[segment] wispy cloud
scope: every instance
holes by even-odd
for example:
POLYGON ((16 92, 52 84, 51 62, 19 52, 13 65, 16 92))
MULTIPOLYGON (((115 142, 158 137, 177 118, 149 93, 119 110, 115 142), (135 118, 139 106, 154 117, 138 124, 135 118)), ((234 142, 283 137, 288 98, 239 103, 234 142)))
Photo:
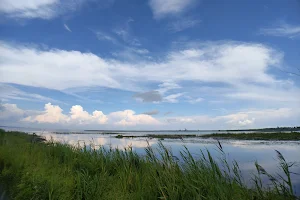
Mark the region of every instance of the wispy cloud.
POLYGON ((7 84, 1 83, 0 84, 0 98, 2 101, 13 100, 21 100, 39 102, 49 102, 49 101, 57 103, 61 103, 66 104, 62 102, 48 97, 33 93, 30 93, 22 91, 13 86, 7 84))
POLYGON ((131 18, 129 18, 123 23, 120 24, 122 25, 117 25, 116 27, 109 31, 98 30, 90 29, 97 37, 99 40, 103 40, 110 41, 117 45, 129 48, 133 48, 137 49, 138 48, 142 45, 138 38, 134 36, 132 28, 130 26, 131 23, 135 21, 131 18))
POLYGON ((180 20, 169 23, 168 27, 168 31, 175 33, 178 32, 183 31, 183 30, 191 28, 197 25, 202 21, 200 20, 188 18, 184 18, 182 19, 178 19, 180 20))
POLYGON ((67 24, 64 24, 64 27, 67 31, 72 32, 72 31, 68 26, 67 24))
POLYGON ((82 4, 87 1, 79 0, 67 0, 63 1, 55 0, 33 0, 29 1, 17 0, 2 0, 0 4, 0 13, 2 13, 6 16, 12 18, 25 18, 30 19, 34 18, 51 19, 66 12, 73 11, 74 11, 80 8, 82 4))
POLYGON ((164 115, 164 116, 169 115, 174 113, 171 111, 167 111, 169 112, 165 112, 164 115))
POLYGON ((150 0, 149 3, 150 6, 153 12, 154 18, 159 19, 164 17, 168 15, 175 15, 180 14, 184 12, 190 8, 198 2, 195 0, 150 0))
POLYGON ((110 41, 111 42, 115 44, 118 44, 117 38, 116 40, 115 37, 110 34, 100 31, 96 31, 92 30, 92 31, 96 36, 98 40, 110 41))
POLYGON ((164 98, 171 103, 180 100, 185 100, 184 97, 174 96, 174 94, 185 93, 194 97, 196 93, 203 97, 215 95, 217 101, 221 96, 231 100, 239 100, 251 97, 260 103, 265 95, 272 96, 272 104, 282 104, 284 98, 284 103, 288 102, 296 104, 300 94, 298 84, 282 84, 289 80, 273 76, 271 68, 283 62, 283 54, 263 44, 224 41, 206 43, 195 47, 167 52, 167 56, 158 61, 141 59, 125 60, 118 58, 106 58, 89 52, 71 51, 56 49, 42 49, 37 47, 0 42, 0 67, 1 81, 4 82, 60 90, 64 90, 68 88, 89 87, 105 87, 137 92, 158 89, 154 92, 138 95, 143 101, 154 102, 164 102, 164 98), (214 84, 206 90, 201 90, 204 84, 214 84), (190 94, 191 84, 197 89, 190 94), (245 94, 250 90, 252 94, 245 94), (219 84, 215 86, 217 80, 219 84))
POLYGON ((197 98, 193 98, 189 96, 186 96, 187 102, 191 104, 194 104, 204 101, 204 98, 199 97, 197 98))
POLYGON ((179 89, 182 87, 173 81, 166 81, 158 85, 159 87, 160 88, 156 90, 158 91, 162 94, 163 94, 169 91, 170 90, 179 89))
POLYGON ((172 94, 165 97, 163 99, 164 102, 172 103, 176 103, 180 100, 177 99, 185 94, 183 93, 175 93, 177 94, 172 94))
POLYGON ((293 24, 288 24, 285 22, 280 22, 276 25, 271 27, 265 28, 260 29, 259 33, 263 35, 267 35, 281 37, 295 38, 300 36, 300 24, 296 25, 297 24, 291 25, 293 24))
POLYGON ((126 44, 132 46, 141 46, 141 44, 138 38, 134 37, 133 33, 132 32, 132 28, 131 30, 130 24, 134 22, 135 21, 131 18, 130 18, 126 20, 125 23, 120 26, 119 26, 112 31, 126 44))
POLYGON ((173 128, 178 127, 185 127, 194 128, 198 129, 200 125, 203 129, 234 129, 242 127, 247 128, 256 128, 278 126, 284 126, 285 124, 288 126, 295 126, 300 122, 294 118, 296 117, 300 118, 300 112, 299 108, 294 109, 288 108, 279 108, 277 109, 266 109, 254 110, 256 109, 246 111, 234 112, 230 114, 225 115, 221 115, 213 117, 205 115, 193 116, 188 116, 168 117, 164 119, 167 123, 169 123, 173 128))

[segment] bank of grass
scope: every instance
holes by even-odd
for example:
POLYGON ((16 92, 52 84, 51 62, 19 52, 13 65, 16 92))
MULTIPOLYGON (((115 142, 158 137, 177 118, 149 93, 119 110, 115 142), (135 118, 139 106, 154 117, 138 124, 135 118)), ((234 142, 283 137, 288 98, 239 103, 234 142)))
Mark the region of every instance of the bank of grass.
POLYGON ((158 134, 136 135, 125 135, 119 134, 114 137, 117 138, 143 138, 170 139, 177 139, 196 138, 205 138, 222 139, 226 139, 247 140, 258 140, 279 141, 299 141, 300 139, 300 132, 264 132, 242 133, 233 133, 227 132, 229 133, 217 133, 201 135, 191 134, 158 134))
POLYGON ((300 132, 283 132, 259 133, 253 132, 255 133, 216 133, 212 134, 202 135, 199 137, 205 138, 224 139, 228 139, 247 140, 286 140, 295 141, 300 140, 300 132))
POLYGON ((162 139, 179 139, 190 138, 194 138, 199 137, 195 134, 155 134, 139 135, 125 135, 119 134, 114 138, 120 138, 118 139, 125 138, 146 138, 153 139, 151 138, 162 139))
POLYGON ((186 147, 181 153, 181 162, 173 156, 171 151, 160 143, 160 148, 156 151, 150 147, 145 148, 146 156, 138 155, 129 148, 122 150, 106 149, 102 147, 89 149, 76 147, 52 142, 42 142, 37 136, 16 132, 7 132, 0 130, 0 182, 11 199, 35 199, 39 200, 46 199, 87 199, 91 200, 96 199, 131 199, 169 199, 173 200, 180 199, 227 199, 239 200, 246 199, 296 199, 290 179, 290 167, 281 154, 277 152, 281 167, 285 170, 285 176, 278 180, 264 170, 261 166, 256 163, 258 174, 253 177, 254 187, 250 189, 246 187, 241 177, 239 168, 237 163, 228 163, 221 145, 218 145, 223 166, 218 165, 209 152, 199 152, 202 156, 195 160, 186 147), (263 187, 260 176, 268 176, 273 183, 272 187, 263 187))

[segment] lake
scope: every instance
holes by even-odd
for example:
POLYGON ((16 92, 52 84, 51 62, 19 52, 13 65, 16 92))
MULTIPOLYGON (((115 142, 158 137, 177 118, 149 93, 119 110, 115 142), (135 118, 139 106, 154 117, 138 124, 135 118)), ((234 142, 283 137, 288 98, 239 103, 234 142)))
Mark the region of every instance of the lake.
MULTIPOLYGON (((101 134, 109 131, 70 131, 66 130, 62 131, 37 130, 22 128, 4 128, 7 130, 16 130, 31 133, 35 133, 43 137, 47 140, 52 140, 58 142, 82 147, 85 145, 89 148, 99 148, 99 146, 103 146, 107 148, 116 148, 123 149, 130 146, 133 150, 142 155, 145 153, 144 148, 149 145, 154 148, 158 148, 158 141, 162 142, 166 147, 172 150, 174 156, 180 158, 179 152, 183 149, 184 144, 195 157, 199 156, 201 150, 209 150, 216 160, 222 156, 217 150, 217 141, 212 139, 193 138, 177 139, 167 139, 161 140, 153 138, 116 138, 117 134, 127 135, 168 134, 205 134, 214 133, 217 131, 131 131, 111 131, 111 134, 101 134)), ((292 172, 300 174, 300 141, 263 141, 258 140, 254 141, 236 140, 220 140, 229 162, 236 160, 239 164, 244 179, 247 184, 251 186, 251 181, 250 181, 252 174, 256 172, 254 163, 256 161, 271 174, 278 173, 282 174, 279 169, 275 149, 281 152, 287 161, 292 162, 296 162, 296 165, 292 168, 292 172)), ((297 195, 300 196, 300 175, 292 174, 292 181, 297 195)), ((267 179, 264 179, 264 184, 268 184, 267 179)))

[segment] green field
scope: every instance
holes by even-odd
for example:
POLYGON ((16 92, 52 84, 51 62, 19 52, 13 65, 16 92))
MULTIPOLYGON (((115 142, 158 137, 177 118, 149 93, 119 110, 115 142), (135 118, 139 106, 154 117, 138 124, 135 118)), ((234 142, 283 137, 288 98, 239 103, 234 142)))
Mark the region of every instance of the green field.
POLYGON ((38 200, 49 199, 76 199, 80 200, 95 199, 129 199, 168 199, 172 200, 181 199, 227 199, 237 200, 248 199, 256 200, 261 199, 297 199, 293 194, 293 187, 290 177, 290 167, 281 154, 277 152, 279 163, 285 175, 278 180, 266 172, 259 164, 255 163, 257 170, 257 174, 253 176, 254 187, 248 188, 241 177, 239 168, 237 163, 227 163, 226 154, 219 143, 218 147, 220 152, 219 165, 208 151, 200 152, 201 158, 194 159, 186 147, 181 153, 180 163, 173 155, 171 151, 161 144, 159 149, 145 148, 145 156, 139 155, 129 148, 122 150, 106 149, 102 147, 86 148, 79 148, 49 141, 45 142, 37 136, 18 132, 6 132, 0 129, 0 184, 11 199, 34 199, 38 200), (261 176, 268 176, 272 184, 268 187, 262 187, 261 176))

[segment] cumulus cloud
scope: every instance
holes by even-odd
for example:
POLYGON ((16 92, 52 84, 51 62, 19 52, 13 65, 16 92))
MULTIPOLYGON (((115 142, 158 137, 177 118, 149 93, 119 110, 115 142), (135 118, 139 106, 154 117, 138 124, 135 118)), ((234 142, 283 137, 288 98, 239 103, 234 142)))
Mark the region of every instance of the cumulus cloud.
POLYGON ((161 124, 159 121, 152 117, 148 115, 144 114, 134 114, 136 113, 132 110, 126 110, 122 111, 119 111, 110 113, 108 116, 113 122, 114 120, 114 124, 124 126, 135 126, 139 124, 150 125, 159 125, 161 124))
POLYGON ((73 105, 70 111, 70 119, 71 121, 75 121, 80 124, 86 124, 93 123, 100 124, 104 124, 106 123, 108 119, 106 115, 104 115, 102 111, 95 110, 91 115, 86 111, 84 111, 82 106, 78 105, 75 105, 74 107, 73 105))
POLYGON ((143 102, 161 102, 163 98, 162 98, 161 94, 157 91, 147 91, 149 92, 139 93, 134 95, 133 97, 143 102))
POLYGON ((59 106, 46 103, 43 112, 37 115, 30 116, 24 117, 24 111, 13 104, 5 104, 6 108, 3 116, 7 117, 14 116, 22 122, 26 122, 46 124, 59 124, 67 126, 74 125, 78 126, 83 125, 102 125, 107 124, 111 126, 117 125, 118 126, 125 126, 148 125, 157 125, 162 124, 157 120, 149 115, 143 114, 137 114, 132 110, 126 110, 122 111, 112 112, 106 115, 101 111, 96 110, 91 114, 84 110, 82 106, 78 105, 72 106, 68 114, 64 114, 62 109, 59 106), (7 111, 9 107, 11 111, 7 111))
POLYGON ((12 120, 19 119, 23 117, 24 117, 25 112, 22 109, 18 108, 16 104, 2 104, 1 102, 0 107, 0 111, 1 115, 0 116, 0 120, 12 120))
POLYGON ((0 122, 4 123, 4 125, 14 124, 15 125, 20 125, 15 122, 19 122, 19 120, 27 117, 37 115, 41 113, 40 111, 24 110, 20 109, 16 104, 2 103, 0 103, 0 122))
POLYGON ((44 113, 36 116, 29 116, 21 120, 24 121, 30 122, 47 123, 66 123, 69 121, 68 116, 62 113, 63 110, 58 106, 53 105, 50 103, 46 103, 44 109, 45 109, 44 113))
POLYGON ((193 6, 196 2, 195 0, 183 0, 185 1, 179 0, 150 0, 149 3, 150 6, 152 10, 154 17, 155 18, 160 19, 158 18, 162 18, 168 15, 175 15, 180 14, 184 12, 193 6))
POLYGON ((2 0, 0 6, 0 13, 2 13, 6 16, 13 18, 30 18, 28 19, 35 18, 50 19, 55 17, 64 13, 64 12, 78 10, 84 2, 84 0, 67 0, 63 1, 57 0, 32 0, 28 1, 20 0, 2 0))
POLYGON ((293 24, 289 24, 283 21, 282 21, 276 25, 272 27, 264 28, 260 29, 259 33, 263 35, 267 35, 281 37, 287 37, 292 38, 299 37, 300 35, 300 24, 297 25, 293 24))
POLYGON ((117 128, 136 127, 152 129, 181 129, 185 128, 192 129, 225 129, 248 128, 252 128, 282 126, 299 126, 300 112, 299 108, 289 108, 267 109, 255 110, 255 109, 231 113, 231 114, 215 116, 200 115, 192 116, 177 116, 171 117, 165 116, 158 119, 146 114, 137 114, 132 110, 126 110, 113 112, 105 114, 101 111, 95 111, 91 114, 84 110, 80 105, 76 105, 71 108, 69 113, 64 114, 62 109, 59 106, 49 103, 45 105, 44 111, 21 110, 16 104, 1 104, 0 109, 0 122, 3 126, 11 123, 9 122, 14 122, 19 125, 33 126, 36 124, 43 124, 41 125, 51 124, 60 127, 70 128, 71 127, 79 126, 83 128, 89 126, 95 128, 104 127, 112 129, 117 128))

